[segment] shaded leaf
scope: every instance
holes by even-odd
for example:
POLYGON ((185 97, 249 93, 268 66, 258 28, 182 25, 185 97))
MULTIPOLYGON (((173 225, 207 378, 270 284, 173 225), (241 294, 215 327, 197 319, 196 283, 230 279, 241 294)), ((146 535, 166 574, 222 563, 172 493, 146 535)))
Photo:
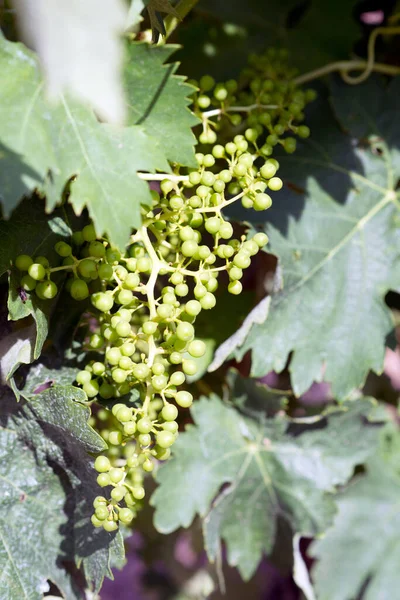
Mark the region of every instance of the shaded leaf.
POLYGON ((277 517, 283 517, 296 533, 311 536, 326 529, 334 512, 334 503, 328 493, 351 476, 355 465, 360 463, 373 451, 378 429, 367 423, 365 416, 372 407, 368 400, 346 405, 345 410, 338 410, 316 426, 296 426, 284 417, 258 420, 246 418, 214 396, 195 402, 191 411, 195 424, 179 437, 174 447, 174 458, 156 473, 159 486, 151 500, 156 509, 154 520, 156 528, 163 533, 171 532, 181 526, 188 527, 196 513, 205 518, 204 532, 207 551, 212 561, 218 553, 221 538, 226 541, 229 563, 238 567, 242 576, 247 579, 253 574, 263 554, 271 551, 275 538, 277 517))
POLYGON ((359 477, 337 497, 338 511, 332 527, 327 532, 324 538, 314 543, 311 548, 311 555, 319 560, 313 570, 316 590, 319 600, 351 600, 359 596, 363 589, 363 600, 388 600, 396 596, 400 583, 398 564, 400 559, 400 513, 399 508, 400 480, 399 463, 400 437, 399 433, 388 428, 383 438, 386 451, 382 448, 378 455, 368 461, 365 475, 359 477))

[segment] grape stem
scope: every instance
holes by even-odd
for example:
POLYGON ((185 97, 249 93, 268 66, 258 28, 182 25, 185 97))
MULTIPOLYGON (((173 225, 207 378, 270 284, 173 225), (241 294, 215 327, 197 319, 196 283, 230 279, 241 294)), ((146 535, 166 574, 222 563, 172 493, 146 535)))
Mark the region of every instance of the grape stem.
POLYGON ((195 212, 201 213, 212 212, 219 212, 224 208, 229 205, 235 202, 239 199, 243 197, 248 191, 249 190, 245 190, 240 193, 229 200, 224 201, 220 205, 212 207, 201 208, 195 209, 194 213, 195 212))
POLYGON ((268 110, 277 109, 280 107, 277 105, 267 105, 255 103, 251 105, 245 106, 232 106, 225 109, 221 108, 209 110, 210 111, 205 111, 200 114, 203 119, 213 118, 212 117, 224 114, 227 112, 250 112, 257 109, 263 109, 268 110))
MULTIPOLYGON (((365 75, 368 69, 368 76, 372 71, 394 76, 400 74, 400 67, 379 63, 375 63, 371 66, 369 66, 367 61, 359 60, 354 60, 350 61, 338 61, 299 76, 292 81, 297 85, 300 85, 317 79, 334 72, 340 72, 343 78, 349 83, 350 77, 346 74, 350 71, 355 70, 364 70, 363 76, 363 80, 366 79, 365 75)), ((355 80, 350 82, 354 84, 355 80)))
POLYGON ((181 182, 189 180, 189 175, 179 175, 164 173, 159 173, 155 174, 138 172, 137 175, 140 179, 147 181, 161 181, 165 179, 175 182, 181 182))

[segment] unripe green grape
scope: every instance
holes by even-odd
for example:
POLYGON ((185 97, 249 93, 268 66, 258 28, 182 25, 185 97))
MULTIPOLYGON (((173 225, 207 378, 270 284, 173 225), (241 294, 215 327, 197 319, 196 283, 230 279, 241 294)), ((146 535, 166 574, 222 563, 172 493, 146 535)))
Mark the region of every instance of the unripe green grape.
POLYGON ((103 526, 103 521, 97 518, 97 517, 94 513, 91 517, 91 522, 94 527, 98 528, 103 526))
POLYGON ((115 468, 111 469, 109 474, 110 476, 110 481, 113 483, 119 483, 123 477, 124 475, 124 473, 122 469, 118 469, 115 468))
POLYGON ((97 496, 93 502, 93 507, 96 508, 100 506, 104 506, 107 505, 107 501, 105 497, 99 496, 97 496))
POLYGON ((220 159, 224 157, 225 153, 225 148, 221 145, 217 144, 219 145, 215 145, 212 150, 212 153, 215 158, 220 159))
POLYGON ((158 362, 158 363, 153 364, 152 369, 153 374, 156 375, 162 375, 165 371, 165 367, 162 363, 158 362))
POLYGON ((248 170, 246 166, 246 165, 241 162, 239 162, 233 169, 233 173, 235 176, 236 177, 242 177, 246 174, 248 170))
POLYGON ((194 171, 189 174, 189 181, 194 185, 198 185, 200 184, 201 176, 199 172, 198 171, 194 171))
POLYGON ((171 317, 173 313, 173 308, 172 306, 167 304, 163 304, 163 305, 158 306, 156 311, 159 317, 163 320, 165 320, 171 317))
POLYGON ((108 399, 112 398, 115 394, 115 390, 113 386, 105 382, 103 382, 100 387, 99 390, 99 394, 102 398, 107 400, 108 399))
POLYGON ((140 276, 136 273, 129 273, 125 278, 123 282, 123 287, 126 289, 130 290, 134 290, 139 286, 140 282, 140 276))
POLYGON ((137 428, 138 432, 145 434, 147 434, 151 431, 152 427, 152 422, 147 417, 143 417, 137 421, 137 428))
POLYGON ((243 287, 240 281, 236 280, 235 281, 231 281, 228 285, 228 292, 234 295, 239 295, 242 291, 243 287))
POLYGON ((40 264, 46 269, 50 267, 49 260, 44 256, 36 256, 33 262, 39 264, 40 264))
POLYGON ((136 349, 136 347, 134 343, 130 342, 125 342, 119 349, 121 353, 124 357, 129 357, 133 355, 136 349))
POLYGON ((131 290, 123 289, 118 293, 117 299, 118 303, 123 305, 127 305, 131 303, 133 299, 133 294, 131 290))
POLYGON ((111 498, 117 502, 119 502, 123 499, 126 494, 128 490, 125 486, 116 486, 111 492, 111 498))
MULTIPOLYGON (((188 347, 188 351, 191 356, 195 358, 198 358, 203 357, 206 351, 206 347, 205 343, 201 340, 195 340, 191 341, 188 347)), ((174 384, 177 385, 181 385, 179 384, 174 384)))
POLYGON ((263 232, 259 232, 255 234, 253 238, 252 238, 257 245, 261 248, 267 244, 269 240, 268 236, 264 233, 263 232))
POLYGON ((121 353, 118 347, 113 347, 108 349, 107 350, 105 356, 108 363, 115 366, 118 365, 119 361, 121 357, 121 353))
POLYGON ((174 187, 173 182, 167 179, 165 179, 161 182, 160 187, 160 188, 164 195, 166 195, 172 191, 174 187))
POLYGON ((243 245, 243 249, 244 249, 249 252, 250 256, 253 256, 257 254, 259 250, 259 246, 258 245, 254 240, 255 239, 251 239, 246 241, 243 245))
POLYGON ((96 263, 92 260, 87 258, 81 261, 78 266, 78 270, 81 276, 85 277, 86 278, 97 278, 98 275, 96 263))
POLYGON ((96 397, 99 392, 99 385, 97 381, 95 380, 91 380, 91 381, 84 384, 83 385, 83 390, 89 398, 93 398, 96 397))
POLYGON ((299 137, 304 139, 309 137, 310 135, 310 131, 309 127, 305 126, 306 125, 302 125, 298 127, 296 132, 299 137))
POLYGON ((119 368, 115 368, 112 372, 112 379, 117 383, 122 383, 126 381, 128 374, 124 369, 119 368))
POLYGON ((85 370, 82 370, 78 372, 76 376, 76 381, 81 385, 90 382, 91 378, 91 374, 90 372, 85 370))
POLYGON ((154 470, 154 466, 153 462, 149 459, 147 459, 143 462, 142 467, 145 472, 151 472, 154 470))
POLYGON ((185 308, 186 313, 191 316, 197 316, 201 311, 201 303, 196 300, 191 300, 186 303, 185 308))
POLYGON ((211 277, 207 283, 206 285, 208 292, 214 292, 217 290, 218 286, 218 281, 215 277, 211 277))
MULTIPOLYGON (((227 154, 232 155, 234 155, 235 154, 237 150, 236 146, 237 145, 232 142, 228 142, 225 146, 225 150, 227 154)), ((221 174, 220 175, 221 177, 221 174)))
POLYGON ((151 435, 147 433, 143 433, 138 436, 138 440, 139 444, 143 447, 146 447, 150 445, 151 443, 151 435))
POLYGON ((122 423, 126 423, 132 419, 132 409, 125 405, 123 405, 114 413, 118 421, 122 423))
POLYGON ((100 473, 97 478, 97 482, 100 487, 104 487, 109 486, 111 482, 108 473, 100 473))
POLYGON ((98 456, 95 461, 94 466, 95 470, 100 473, 105 473, 109 471, 111 467, 111 465, 109 459, 105 456, 98 456))
POLYGON ((150 272, 152 268, 152 262, 150 258, 145 256, 144 257, 140 257, 137 261, 137 268, 139 272, 146 273, 150 272))
POLYGON ((231 223, 225 221, 221 224, 218 232, 221 238, 225 239, 229 239, 232 237, 233 233, 233 228, 231 224, 231 223))
POLYGON ((130 524, 134 517, 134 515, 133 511, 128 508, 123 508, 119 511, 118 516, 120 521, 125 524, 128 525, 130 524))
POLYGON ((70 245, 62 241, 58 242, 57 242, 54 248, 57 254, 62 257, 64 258, 70 256, 72 252, 72 249, 70 245))
POLYGON ((113 275, 113 271, 112 266, 106 263, 104 263, 98 266, 98 275, 101 280, 109 281, 112 279, 113 275))
POLYGON ((251 263, 251 260, 247 253, 241 252, 240 252, 234 257, 233 261, 234 265, 240 268, 241 269, 245 269, 249 267, 251 263))
POLYGON ((210 129, 209 130, 204 132, 200 134, 199 139, 200 143, 205 144, 215 144, 217 137, 216 133, 210 129))
POLYGON ((74 300, 81 301, 89 297, 89 290, 86 282, 80 279, 74 279, 71 284, 70 291, 71 296, 74 300))
POLYGON ((208 218, 205 222, 205 228, 209 233, 213 235, 217 233, 218 233, 219 230, 221 225, 221 221, 219 217, 215 216, 217 217, 212 217, 208 218))
POLYGON ((171 353, 169 357, 169 362, 174 365, 181 364, 182 360, 182 356, 180 352, 175 351, 171 353))
POLYGON ((253 200, 248 196, 246 195, 241 198, 241 200, 242 206, 247 209, 252 208, 253 206, 253 200))
POLYGON ((216 99, 221 102, 223 102, 228 96, 228 90, 221 84, 217 84, 217 85, 214 90, 213 94, 216 99))
POLYGON ((254 128, 250 128, 246 129, 245 134, 246 139, 251 142, 255 142, 257 139, 259 134, 256 128, 252 127, 254 128))
POLYGON ((211 102, 210 98, 209 97, 205 95, 202 95, 198 97, 197 101, 200 108, 205 109, 209 107, 211 102))
POLYGON ((198 251, 199 259, 202 260, 206 260, 211 254, 211 250, 205 245, 203 245, 199 247, 198 251))
POLYGON ((190 257, 194 256, 194 255, 198 249, 198 244, 193 240, 188 240, 183 243, 181 247, 181 253, 186 257, 190 257))
POLYGON ((24 254, 18 256, 15 260, 15 265, 18 270, 23 271, 28 271, 33 262, 32 258, 28 255, 24 254))
POLYGON ((170 448, 164 449, 156 445, 154 448, 153 452, 155 457, 160 461, 165 461, 169 459, 171 455, 171 451, 170 448))
POLYGON ((96 232, 94 226, 90 224, 90 225, 85 226, 82 230, 82 234, 84 241, 89 242, 91 242, 95 240, 97 236, 96 237, 96 232))
POLYGON ((205 75, 200 78, 200 80, 199 85, 200 89, 206 92, 210 91, 215 85, 215 81, 213 77, 209 75, 205 75))
POLYGON ((46 274, 46 272, 45 268, 42 264, 38 263, 33 263, 29 266, 28 271, 28 273, 33 280, 39 281, 45 278, 46 274))
POLYGON ((141 486, 135 486, 132 490, 131 492, 135 499, 139 500, 143 499, 145 495, 145 491, 143 487, 141 486))
POLYGON ((208 292, 199 300, 201 305, 204 310, 209 310, 215 307, 216 303, 216 299, 214 295, 212 293, 208 292))
POLYGON ((250 169, 252 166, 254 161, 252 155, 249 153, 245 153, 239 157, 239 163, 247 167, 247 169, 250 169))
POLYGON ((26 291, 32 291, 36 288, 37 282, 30 275, 26 274, 21 279, 21 287, 26 291))
POLYGON ((278 177, 272 177, 268 182, 268 187, 273 191, 278 191, 283 187, 283 183, 281 179, 278 177))
POLYGON ((152 335, 156 333, 158 326, 157 322, 151 321, 145 321, 142 326, 142 330, 145 335, 152 335))
POLYGON ((119 446, 121 444, 122 440, 122 435, 120 431, 111 431, 109 434, 108 438, 108 442, 113 445, 119 446))
POLYGON ((163 297, 163 303, 167 305, 171 305, 174 306, 177 300, 176 296, 175 295, 175 291, 173 292, 169 292, 164 294, 163 297))
POLYGON ((161 412, 161 415, 164 420, 169 422, 170 421, 175 421, 178 415, 178 410, 175 405, 171 404, 166 404, 163 408, 161 412))
POLYGON ((220 180, 224 182, 226 184, 232 181, 232 175, 229 170, 225 169, 220 172, 219 175, 220 180))
POLYGON ((178 211, 183 208, 184 204, 184 200, 179 196, 175 195, 170 198, 170 206, 174 211, 178 211))
POLYGON ((133 361, 128 357, 123 355, 119 361, 118 366, 123 369, 128 371, 132 370, 132 369, 134 365, 133 361))
POLYGON ((272 203, 272 201, 271 197, 267 194, 263 193, 258 193, 260 194, 257 194, 253 202, 253 206, 254 210, 259 211, 265 210, 271 207, 272 203))
POLYGON ((190 323, 181 321, 178 325, 176 329, 176 335, 178 339, 186 342, 192 340, 194 336, 194 329, 192 325, 190 323))
POLYGON ((261 167, 260 172, 261 176, 265 179, 269 179, 275 176, 277 170, 275 166, 269 161, 268 161, 261 167))
POLYGON ((98 520, 103 521, 109 516, 109 512, 106 506, 102 505, 103 506, 98 506, 95 511, 95 514, 98 520))
POLYGON ((163 430, 163 431, 158 432, 156 436, 156 444, 162 448, 168 448, 174 443, 175 439, 175 435, 172 433, 168 431, 163 430))
POLYGON ((278 136, 275 134, 271 134, 267 136, 266 143, 270 146, 275 146, 278 142, 278 136))
POLYGON ((177 432, 179 428, 178 423, 175 422, 177 421, 168 421, 162 424, 162 429, 166 431, 168 431, 174 434, 177 433, 177 432))
POLYGON ((105 257, 106 253, 106 249, 103 243, 99 241, 92 241, 89 245, 89 255, 94 257, 97 258, 101 258, 105 257))
POLYGON ((201 182, 204 186, 211 187, 212 187, 215 182, 215 174, 210 171, 204 171, 201 178, 201 182))
POLYGON ((182 283, 180 284, 178 284, 175 288, 175 294, 180 297, 185 297, 189 293, 189 289, 187 285, 188 284, 182 283))
POLYGON ((168 378, 164 375, 154 375, 151 380, 152 384, 153 387, 155 391, 159 391, 163 390, 166 386, 168 382, 168 378))
POLYGON ((104 527, 105 531, 110 532, 116 531, 118 528, 118 526, 116 522, 114 521, 110 521, 106 520, 103 524, 103 529, 104 527))
POLYGON ((193 395, 186 391, 180 391, 176 393, 175 399, 177 404, 183 408, 187 408, 190 407, 193 401, 193 395))
POLYGON ((119 337, 115 330, 111 327, 107 326, 102 331, 104 338, 111 343, 116 342, 117 342, 119 337))
POLYGON ((285 151, 290 154, 295 152, 297 144, 296 139, 292 137, 288 137, 284 139, 283 144, 285 151))
POLYGON ((125 423, 124 423, 123 427, 125 435, 130 436, 132 436, 136 431, 136 423, 132 421, 130 421, 125 423))
POLYGON ((117 334, 121 337, 126 337, 130 335, 131 333, 131 326, 129 322, 122 320, 120 320, 116 326, 115 330, 117 334))
POLYGON ((216 180, 213 186, 213 187, 215 191, 216 192, 220 194, 223 192, 224 192, 226 186, 225 182, 224 182, 220 180, 216 180))

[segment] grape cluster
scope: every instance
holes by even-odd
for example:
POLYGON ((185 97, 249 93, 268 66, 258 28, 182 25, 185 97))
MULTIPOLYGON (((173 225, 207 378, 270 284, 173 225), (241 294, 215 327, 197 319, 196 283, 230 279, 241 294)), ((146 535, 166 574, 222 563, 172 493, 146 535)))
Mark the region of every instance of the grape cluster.
POLYGON ((178 434, 178 409, 189 408, 194 398, 184 387, 187 376, 196 374, 196 359, 204 355, 206 349, 203 341, 196 339, 194 324, 199 313, 214 308, 221 275, 228 278, 228 292, 237 296, 242 290, 243 271, 250 266, 252 258, 269 242, 265 233, 235 235, 234 228, 222 213, 227 206, 240 200, 244 208, 260 211, 268 209, 272 203, 271 193, 279 191, 283 184, 278 176, 279 162, 270 156, 278 143, 289 153, 295 149, 295 139, 285 135, 289 131, 301 137, 309 136, 308 127, 299 124, 304 118, 303 109, 314 93, 300 91, 289 81, 292 76, 283 56, 274 57, 269 54, 244 72, 239 82, 216 84, 210 76, 202 77, 194 101, 194 108, 203 121, 199 141, 204 151, 196 153, 197 167, 192 169, 175 168, 173 174, 162 179, 158 191, 151 191, 152 205, 142 207, 142 226, 132 233, 128 246, 123 250, 113 247, 106 237, 98 237, 92 224, 72 234, 71 244, 61 241, 54 246, 62 264, 51 267, 46 258, 23 255, 16 258, 15 265, 22 273, 21 287, 43 299, 57 295, 57 287, 51 276, 61 271, 67 274, 65 286, 74 300, 84 300, 90 297, 96 324, 86 342, 85 349, 98 354, 75 376, 91 402, 98 400, 110 404, 111 410, 101 408, 96 415, 110 422, 102 434, 110 446, 108 456, 98 456, 95 462, 99 486, 111 489, 110 498, 96 497, 92 525, 112 531, 118 527, 118 522, 131 523, 144 498, 143 475, 152 471, 157 460, 165 461, 178 434), (217 144, 217 130, 225 141, 217 144), (226 142, 226 124, 231 135, 226 142))

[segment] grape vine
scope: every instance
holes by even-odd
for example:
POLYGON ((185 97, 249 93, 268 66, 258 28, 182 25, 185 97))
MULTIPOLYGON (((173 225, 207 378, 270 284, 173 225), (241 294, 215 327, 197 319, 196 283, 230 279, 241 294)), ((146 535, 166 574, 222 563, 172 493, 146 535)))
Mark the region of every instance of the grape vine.
POLYGON ((278 192, 284 184, 278 175, 279 163, 272 155, 278 145, 288 153, 296 151, 296 137, 305 138, 311 133, 304 123, 304 107, 316 97, 313 90, 301 90, 293 80, 297 73, 288 66, 286 51, 269 50, 264 56, 250 57, 250 63, 238 79, 221 84, 209 76, 202 77, 193 96, 193 110, 201 119, 197 168, 183 169, 175 164, 173 175, 141 173, 141 178, 160 182, 159 191, 152 190, 152 206, 142 206, 142 226, 133 233, 126 249, 115 248, 89 224, 72 235, 71 245, 60 241, 54 246, 62 264, 50 265, 46 257, 19 255, 14 266, 22 273, 20 286, 41 299, 53 299, 59 291, 54 276, 66 273, 65 286, 74 300, 90 299, 95 323, 82 348, 90 354, 90 361, 76 376, 76 381, 83 389, 91 403, 99 400, 103 404, 93 415, 107 424, 102 433, 110 448, 108 454, 96 457, 97 482, 101 488, 112 488, 109 497, 99 496, 94 501, 93 526, 115 531, 119 522, 130 524, 145 497, 144 474, 153 471, 156 460, 165 461, 178 434, 178 407, 185 409, 192 405, 193 395, 184 387, 187 376, 196 374, 196 359, 205 353, 205 343, 196 338, 194 324, 200 312, 215 307, 218 284, 225 274, 228 290, 233 296, 241 293, 243 271, 249 267, 252 259, 269 241, 265 233, 235 234, 235 229, 223 213, 226 207, 240 200, 244 208, 265 211, 273 204, 270 192, 278 192))

